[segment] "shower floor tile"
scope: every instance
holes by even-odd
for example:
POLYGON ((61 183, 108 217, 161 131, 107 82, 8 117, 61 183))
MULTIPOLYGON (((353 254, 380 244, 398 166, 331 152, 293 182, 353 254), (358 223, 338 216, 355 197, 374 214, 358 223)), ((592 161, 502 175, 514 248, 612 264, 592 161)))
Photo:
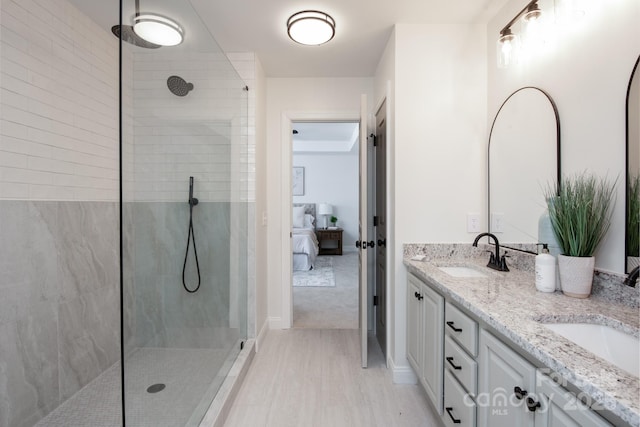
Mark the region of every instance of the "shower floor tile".
MULTIPOLYGON (((127 359, 125 375, 127 387, 127 427, 162 427, 197 426, 204 412, 211 402, 224 378, 218 374, 221 368, 230 366, 229 350, 193 349, 139 348, 127 359), (153 394, 146 391, 149 386, 159 383, 166 384, 164 390, 153 394)), ((116 427, 122 425, 120 374, 120 363, 118 362, 36 424, 36 427, 116 427)))

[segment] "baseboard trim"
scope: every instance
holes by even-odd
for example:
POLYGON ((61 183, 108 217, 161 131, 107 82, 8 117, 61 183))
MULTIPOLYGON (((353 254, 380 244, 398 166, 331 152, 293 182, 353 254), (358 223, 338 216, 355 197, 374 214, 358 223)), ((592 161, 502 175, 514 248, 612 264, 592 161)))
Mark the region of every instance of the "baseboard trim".
POLYGON ((271 317, 269 318, 268 319, 268 328, 271 330, 285 329, 283 327, 283 322, 281 317, 271 317))
POLYGON ((417 384, 418 379, 413 370, 410 366, 396 366, 393 359, 389 356, 387 359, 387 364, 392 373, 392 379, 394 384, 417 384))
POLYGON ((259 350, 262 344, 265 339, 267 334, 270 329, 270 326, 269 319, 265 319, 265 320, 260 330, 256 339, 255 348, 256 353, 260 351, 259 350))

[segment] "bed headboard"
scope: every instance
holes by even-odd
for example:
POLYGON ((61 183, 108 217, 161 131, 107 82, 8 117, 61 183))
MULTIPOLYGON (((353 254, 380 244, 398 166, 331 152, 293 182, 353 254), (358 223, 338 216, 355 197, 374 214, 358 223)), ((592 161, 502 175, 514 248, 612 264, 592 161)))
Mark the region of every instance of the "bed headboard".
POLYGON ((294 202, 293 207, 304 207, 304 213, 307 214, 311 214, 314 218, 314 225, 315 225, 317 221, 316 214, 316 204, 314 203, 306 203, 308 204, 300 203, 295 203, 294 202))

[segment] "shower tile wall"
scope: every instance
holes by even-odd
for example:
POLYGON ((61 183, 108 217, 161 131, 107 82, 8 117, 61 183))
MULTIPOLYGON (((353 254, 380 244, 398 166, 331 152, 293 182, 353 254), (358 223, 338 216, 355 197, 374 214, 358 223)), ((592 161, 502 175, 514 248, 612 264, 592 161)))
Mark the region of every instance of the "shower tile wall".
POLYGON ((30 426, 93 379, 119 359, 118 178, 118 41, 64 0, 2 0, 0 19, 0 272, 0 427, 30 426))
MULTIPOLYGON (((225 56, 220 53, 142 53, 137 51, 126 66, 133 70, 132 85, 133 92, 132 161, 125 169, 125 174, 131 178, 125 184, 126 211, 132 222, 125 230, 126 268, 131 267, 124 285, 136 302, 126 310, 131 336, 127 336, 127 351, 146 346, 208 348, 227 345, 238 337, 237 305, 243 295, 237 295, 238 284, 233 283, 246 277, 246 247, 233 249, 235 244, 246 241, 246 204, 239 203, 242 196, 246 197, 246 178, 241 182, 239 177, 246 174, 246 164, 241 167, 242 149, 246 151, 246 119, 240 119, 242 86, 225 56), (182 288, 182 274, 189 220, 188 192, 190 175, 195 178, 194 195, 200 202, 194 209, 194 227, 203 284, 197 294, 189 294, 182 288), (177 75, 194 84, 194 89, 182 98, 168 91, 166 80, 172 75, 177 75), (229 253, 243 253, 243 270, 239 271, 237 260, 229 253)), ((198 284, 191 245, 186 277, 187 284, 191 289, 198 284)), ((244 308, 242 322, 247 322, 244 308)))

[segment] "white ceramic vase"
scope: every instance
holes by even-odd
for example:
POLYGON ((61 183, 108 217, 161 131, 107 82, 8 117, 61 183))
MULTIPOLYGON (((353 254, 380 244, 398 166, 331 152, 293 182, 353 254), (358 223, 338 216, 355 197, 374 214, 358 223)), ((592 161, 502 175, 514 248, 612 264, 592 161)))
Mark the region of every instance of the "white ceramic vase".
POLYGON ((561 288, 564 294, 571 297, 580 298, 586 298, 590 296, 592 287, 595 262, 594 256, 588 257, 575 257, 562 255, 558 255, 558 264, 561 288))

